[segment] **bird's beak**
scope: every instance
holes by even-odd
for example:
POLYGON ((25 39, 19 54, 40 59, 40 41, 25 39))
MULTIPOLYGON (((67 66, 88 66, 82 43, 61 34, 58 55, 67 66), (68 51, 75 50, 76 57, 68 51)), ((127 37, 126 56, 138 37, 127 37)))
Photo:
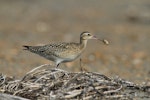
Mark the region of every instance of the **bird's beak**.
POLYGON ((95 36, 92 36, 92 39, 99 39, 95 36))
POLYGON ((104 39, 100 39, 95 36, 93 36, 92 39, 94 39, 98 40, 102 42, 106 45, 110 45, 109 44, 108 40, 104 39))

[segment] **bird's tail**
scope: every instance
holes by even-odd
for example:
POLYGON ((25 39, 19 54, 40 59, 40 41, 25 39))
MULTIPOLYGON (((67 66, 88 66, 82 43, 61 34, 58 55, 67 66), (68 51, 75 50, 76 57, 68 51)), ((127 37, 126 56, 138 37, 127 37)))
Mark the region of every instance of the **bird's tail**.
POLYGON ((30 50, 28 49, 32 46, 29 46, 23 45, 24 49, 23 47, 23 50, 30 50))
POLYGON ((34 53, 38 53, 40 50, 39 51, 40 46, 29 46, 23 45, 24 49, 22 50, 27 50, 34 53))

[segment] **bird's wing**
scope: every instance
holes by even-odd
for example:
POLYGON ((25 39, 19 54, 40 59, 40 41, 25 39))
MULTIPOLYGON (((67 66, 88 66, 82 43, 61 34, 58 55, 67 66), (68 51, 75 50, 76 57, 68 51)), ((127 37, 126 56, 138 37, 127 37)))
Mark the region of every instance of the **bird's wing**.
POLYGON ((71 51, 75 50, 76 48, 75 44, 76 45, 78 44, 75 43, 55 43, 53 44, 45 45, 43 49, 41 49, 41 51, 45 50, 43 51, 48 54, 52 54, 56 56, 60 56, 58 57, 62 56, 63 58, 63 55, 69 53, 71 51))

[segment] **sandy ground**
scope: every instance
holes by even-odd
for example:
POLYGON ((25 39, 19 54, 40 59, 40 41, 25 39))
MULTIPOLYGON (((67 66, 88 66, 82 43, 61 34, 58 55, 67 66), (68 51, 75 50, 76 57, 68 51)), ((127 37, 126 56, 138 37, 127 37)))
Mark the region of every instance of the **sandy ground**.
MULTIPOLYGON (((40 65, 44 64, 53 63, 45 59, 29 52, 22 50, 22 45, 29 45, 48 44, 52 42, 64 41, 68 42, 71 41, 78 42, 80 33, 84 31, 88 31, 94 34, 98 37, 103 39, 104 38, 108 39, 110 42, 109 46, 104 45, 98 41, 93 40, 89 41, 85 52, 82 56, 82 64, 85 69, 89 71, 95 71, 110 76, 118 76, 123 78, 127 80, 133 81, 137 83, 141 83, 144 81, 149 81, 150 73, 150 0, 114 0, 110 1, 102 0, 84 0, 82 1, 76 0, 73 1, 69 0, 9 0, 1 0, 0 3, 0 63, 0 73, 1 73, 19 78, 23 76, 27 72, 33 68, 40 65)), ((80 72, 79 59, 71 63, 61 64, 60 68, 70 71, 80 72)))

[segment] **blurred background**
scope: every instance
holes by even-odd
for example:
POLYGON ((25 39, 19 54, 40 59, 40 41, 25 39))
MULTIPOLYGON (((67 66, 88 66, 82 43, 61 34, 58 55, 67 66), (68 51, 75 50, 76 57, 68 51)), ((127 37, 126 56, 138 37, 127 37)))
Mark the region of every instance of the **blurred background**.
MULTIPOLYGON (((95 40, 88 41, 88 45, 85 51, 82 55, 82 65, 86 70, 94 72, 99 72, 106 75, 110 77, 118 76, 127 80, 139 83, 150 80, 150 0, 84 0, 21 0, 1 0, 0 3, 0 69, 0 73, 10 76, 14 76, 20 79, 26 73, 32 69, 40 65, 45 64, 51 64, 52 62, 45 59, 27 51, 22 50, 22 45, 29 45, 48 44, 52 42, 59 42, 63 41, 68 42, 79 42, 79 37, 80 33, 84 31, 88 31, 94 34, 98 37, 102 39, 107 39, 110 41, 110 45, 107 46, 95 40)), ((78 72, 81 69, 79 65, 80 63, 78 58, 77 60, 73 62, 59 65, 61 69, 63 69, 74 72, 78 72)))

